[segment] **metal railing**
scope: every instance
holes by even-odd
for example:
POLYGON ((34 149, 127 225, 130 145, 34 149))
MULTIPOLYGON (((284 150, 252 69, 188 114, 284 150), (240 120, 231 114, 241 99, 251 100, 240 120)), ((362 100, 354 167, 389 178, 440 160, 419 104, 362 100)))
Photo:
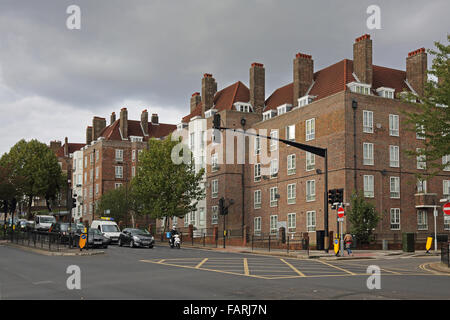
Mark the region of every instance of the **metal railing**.
POLYGON ((309 256, 309 238, 299 233, 289 233, 285 234, 279 232, 275 233, 264 233, 252 234, 250 237, 250 245, 253 252, 255 249, 262 250, 267 250, 268 252, 279 251, 286 251, 287 253, 295 251, 305 251, 309 256))

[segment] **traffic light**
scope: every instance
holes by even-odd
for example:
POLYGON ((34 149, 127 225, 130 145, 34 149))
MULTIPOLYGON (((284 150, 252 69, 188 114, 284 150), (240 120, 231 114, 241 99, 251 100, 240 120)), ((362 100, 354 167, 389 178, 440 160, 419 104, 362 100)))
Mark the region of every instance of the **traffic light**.
POLYGON ((72 198, 72 208, 76 208, 76 200, 77 202, 76 198, 72 198))
POLYGON ((224 202, 225 202, 223 197, 219 199, 219 213, 220 215, 224 215, 225 209, 224 202))
POLYGON ((336 202, 343 203, 344 201, 344 189, 340 188, 342 189, 336 189, 336 202))
POLYGON ((213 129, 219 129, 220 127, 221 122, 221 118, 220 114, 216 113, 214 114, 213 123, 213 129))
POLYGON ((333 205, 333 203, 337 202, 337 190, 335 189, 333 189, 328 191, 328 203, 332 205, 333 205))

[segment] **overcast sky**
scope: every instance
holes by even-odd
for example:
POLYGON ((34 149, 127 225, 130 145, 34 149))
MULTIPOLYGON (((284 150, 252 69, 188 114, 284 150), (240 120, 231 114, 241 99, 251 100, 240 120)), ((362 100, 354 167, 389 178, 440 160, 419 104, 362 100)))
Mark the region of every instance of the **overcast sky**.
POLYGON ((421 47, 432 48, 435 40, 446 44, 446 35, 450 30, 450 1, 369 1, 231 0, 141 0, 69 0, 0 0, 0 155, 8 151, 18 140, 35 138, 48 144, 50 140, 62 140, 67 136, 70 142, 85 142, 85 127, 91 124, 93 116, 106 117, 108 125, 111 112, 118 114, 121 107, 128 107, 129 119, 140 119, 140 113, 145 107, 151 113, 159 113, 160 122, 177 124, 189 111, 189 100, 192 93, 201 90, 201 78, 204 73, 212 73, 218 83, 218 90, 238 80, 248 85, 249 67, 252 62, 264 63, 266 70, 266 97, 275 89, 292 81, 292 63, 295 53, 300 52, 313 55, 315 71, 346 58, 352 59, 352 46, 355 38, 368 32, 373 40, 373 63, 404 70, 407 53, 421 47), (67 7, 74 4, 81 8, 81 30, 70 30, 66 27, 67 7), (369 30, 366 25, 368 5, 377 4, 381 10, 381 30, 369 30))

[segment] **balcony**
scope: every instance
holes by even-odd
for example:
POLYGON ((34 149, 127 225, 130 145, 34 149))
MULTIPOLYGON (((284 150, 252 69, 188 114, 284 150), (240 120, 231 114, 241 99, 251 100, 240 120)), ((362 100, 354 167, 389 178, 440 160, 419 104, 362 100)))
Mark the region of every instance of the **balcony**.
POLYGON ((415 194, 415 207, 418 208, 431 208, 435 206, 435 205, 439 205, 439 202, 437 198, 437 194, 435 193, 417 193, 419 194, 415 194))

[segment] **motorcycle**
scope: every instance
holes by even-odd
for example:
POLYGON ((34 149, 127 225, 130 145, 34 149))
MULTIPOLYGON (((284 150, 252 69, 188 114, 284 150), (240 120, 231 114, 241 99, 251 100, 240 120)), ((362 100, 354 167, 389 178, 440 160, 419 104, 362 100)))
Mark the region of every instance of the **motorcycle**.
POLYGON ((175 234, 171 240, 169 240, 170 247, 172 248, 177 247, 179 250, 180 248, 181 243, 180 236, 177 234, 175 234))

